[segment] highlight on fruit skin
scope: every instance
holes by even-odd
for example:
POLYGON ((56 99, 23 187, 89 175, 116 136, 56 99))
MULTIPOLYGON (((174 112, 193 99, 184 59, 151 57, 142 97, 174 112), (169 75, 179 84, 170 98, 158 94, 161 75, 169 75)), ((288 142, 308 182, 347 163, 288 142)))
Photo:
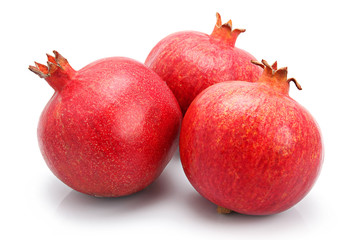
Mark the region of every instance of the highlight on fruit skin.
POLYGON ((34 66, 29 66, 29 70, 47 81, 55 91, 53 95, 42 112, 39 120, 37 132, 40 151, 46 163, 54 175, 64 183, 73 189, 82 193, 99 197, 118 197, 133 194, 147 187, 159 176, 170 160, 176 149, 182 118, 182 114, 176 99, 164 81, 154 72, 141 63, 130 58, 120 57, 103 58, 91 63, 78 71, 74 70, 62 55, 55 51, 53 56, 47 54, 47 66, 36 62, 34 66))

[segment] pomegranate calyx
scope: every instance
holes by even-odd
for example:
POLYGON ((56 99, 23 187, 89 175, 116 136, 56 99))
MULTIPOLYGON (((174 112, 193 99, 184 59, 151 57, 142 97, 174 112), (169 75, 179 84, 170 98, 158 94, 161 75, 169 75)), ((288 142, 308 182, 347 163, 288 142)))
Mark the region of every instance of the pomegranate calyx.
POLYGON ((299 84, 295 78, 290 78, 286 81, 289 83, 292 81, 293 83, 294 81, 294 83, 298 89, 298 90, 302 90, 302 88, 300 84, 299 84))
POLYGON ((47 54, 47 66, 39 63, 35 62, 35 66, 29 66, 29 70, 37 74, 40 78, 44 78, 48 82, 50 86, 59 91, 66 83, 67 79, 71 79, 75 72, 75 71, 64 57, 56 51, 53 50, 54 56, 47 54))
POLYGON ((291 78, 287 79, 287 74, 288 72, 287 67, 284 67, 277 69, 277 61, 275 61, 270 67, 270 65, 265 59, 260 62, 252 60, 251 61, 252 63, 264 69, 264 71, 262 75, 259 80, 261 82, 266 82, 273 86, 273 88, 275 88, 284 93, 288 94, 289 90, 289 83, 293 81, 298 90, 302 90, 302 88, 295 78, 291 78))
POLYGON ((232 212, 232 210, 219 206, 217 208, 217 212, 220 214, 228 214, 232 212))
POLYGON ((247 30, 243 29, 232 29, 232 21, 230 20, 226 23, 222 24, 222 22, 221 17, 219 13, 216 13, 216 17, 217 19, 216 24, 211 35, 213 38, 221 40, 221 41, 226 43, 231 46, 235 46, 235 43, 239 34, 244 32, 247 30))

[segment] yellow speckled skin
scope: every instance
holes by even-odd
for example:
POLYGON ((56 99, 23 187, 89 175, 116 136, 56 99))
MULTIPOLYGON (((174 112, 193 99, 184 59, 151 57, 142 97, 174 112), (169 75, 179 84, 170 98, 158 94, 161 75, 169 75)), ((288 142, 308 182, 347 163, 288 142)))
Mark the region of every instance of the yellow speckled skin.
POLYGON ((180 136, 180 155, 184 170, 190 182, 199 193, 212 202, 220 206, 240 213, 254 215, 267 215, 281 212, 291 207, 301 200, 311 189, 319 173, 323 159, 323 147, 319 127, 308 111, 287 95, 289 83, 284 79, 274 76, 265 70, 258 83, 252 83, 237 81, 218 83, 204 90, 191 104, 184 118, 180 136))

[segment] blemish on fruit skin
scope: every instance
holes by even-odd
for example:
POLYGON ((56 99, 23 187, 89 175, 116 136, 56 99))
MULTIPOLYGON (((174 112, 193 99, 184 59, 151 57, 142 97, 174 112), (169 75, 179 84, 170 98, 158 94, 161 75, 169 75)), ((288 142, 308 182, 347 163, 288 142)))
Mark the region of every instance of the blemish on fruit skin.
POLYGON ((322 145, 320 133, 316 122, 305 109, 289 97, 272 89, 264 84, 240 82, 223 82, 210 87, 199 95, 188 110, 183 122, 180 139, 180 155, 184 170, 189 180, 198 192, 206 198, 218 205, 241 213, 258 215, 271 214, 283 211, 291 207, 303 198, 311 188, 315 181, 322 163, 322 145))

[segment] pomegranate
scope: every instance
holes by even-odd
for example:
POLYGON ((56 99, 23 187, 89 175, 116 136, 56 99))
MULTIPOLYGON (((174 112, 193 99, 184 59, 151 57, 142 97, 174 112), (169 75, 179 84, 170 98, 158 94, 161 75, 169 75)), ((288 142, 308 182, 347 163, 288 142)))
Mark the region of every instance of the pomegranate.
POLYGON ((39 145, 43 156, 48 166, 57 177, 66 184, 77 191, 91 195, 107 197, 115 197, 132 194, 146 187, 158 177, 171 158, 176 149, 182 116, 180 108, 172 92, 158 76, 144 65, 134 60, 122 57, 105 58, 94 62, 78 71, 74 70, 63 56, 54 50, 55 57, 48 55, 48 66, 36 63, 28 68, 48 82, 55 92, 43 111, 41 115, 38 127, 38 135, 39 145))
POLYGON ((246 31, 243 29, 236 29, 232 30, 232 21, 222 24, 220 13, 216 13, 217 21, 215 26, 211 35, 193 31, 187 31, 175 33, 168 36, 161 40, 152 50, 144 63, 153 70, 166 82, 176 97, 179 103, 183 113, 185 113, 192 100, 203 90, 209 86, 219 82, 234 80, 240 80, 252 82, 256 81, 261 74, 262 69, 257 66, 252 65, 250 61, 255 59, 252 55, 245 51, 235 47, 235 42, 239 34, 246 31))
POLYGON ((287 79, 287 68, 277 69, 276 63, 271 67, 264 59, 262 63, 253 62, 265 69, 258 82, 253 83, 240 81, 230 81, 216 84, 203 91, 191 104, 183 120, 180 136, 180 158, 186 175, 193 186, 200 194, 218 206, 218 211, 224 213, 232 211, 252 215, 266 215, 278 213, 287 210, 298 202, 310 191, 318 176, 323 160, 323 147, 319 127, 308 111, 289 96, 289 82, 294 82, 298 89, 302 89, 294 78, 287 79))

